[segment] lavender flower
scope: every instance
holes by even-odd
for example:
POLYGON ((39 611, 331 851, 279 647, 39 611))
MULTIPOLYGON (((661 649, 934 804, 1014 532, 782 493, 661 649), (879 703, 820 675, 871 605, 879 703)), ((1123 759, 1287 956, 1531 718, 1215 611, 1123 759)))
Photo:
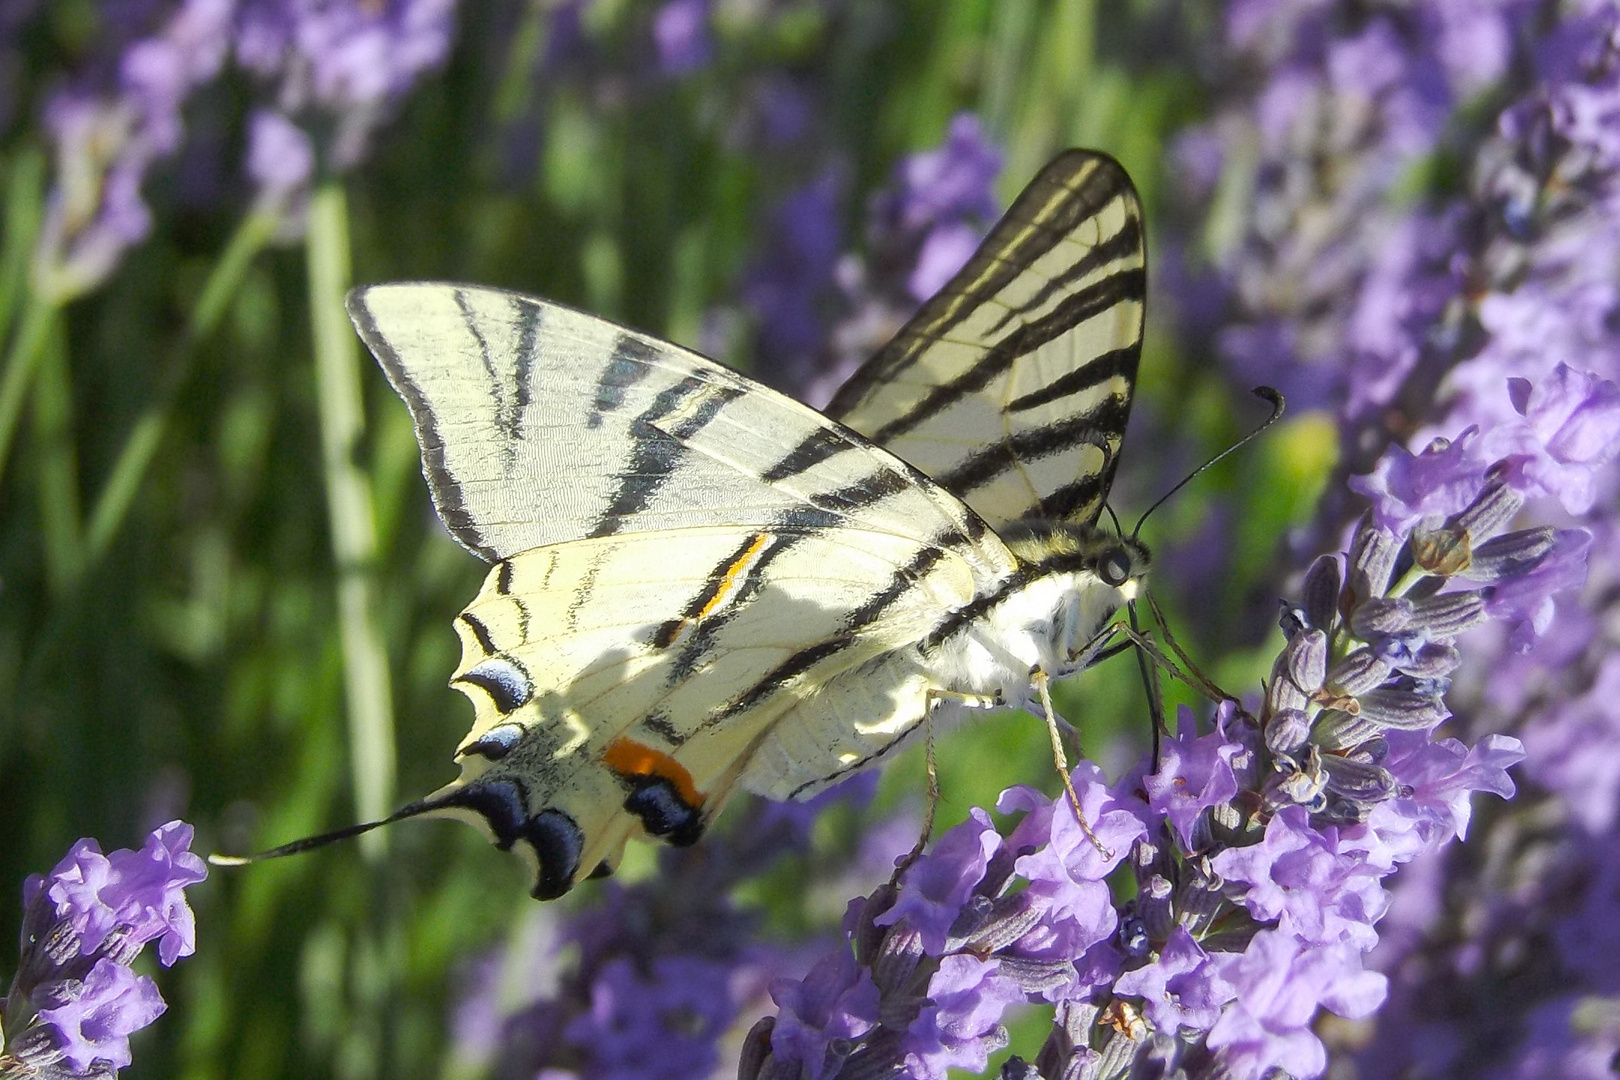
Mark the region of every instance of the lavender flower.
POLYGON ((194 829, 176 820, 156 829, 139 851, 119 850, 104 856, 93 839, 80 840, 48 876, 31 876, 24 885, 25 907, 21 958, 7 998, 0 1074, 51 1078, 109 1076, 131 1062, 129 1035, 151 1023, 167 1008, 151 978, 134 974, 129 967, 148 942, 157 941, 160 961, 167 967, 194 950, 194 919, 183 890, 207 878, 203 861, 189 851, 194 829))
POLYGON ((151 228, 151 215, 139 191, 152 165, 176 152, 182 140, 181 110, 190 93, 219 73, 229 46, 234 0, 181 0, 154 33, 128 41, 98 81, 87 81, 55 93, 46 105, 45 128, 54 146, 55 177, 35 258, 36 287, 48 298, 61 302, 94 288, 113 270, 125 250, 144 239, 151 228))
MULTIPOLYGON (((713 1074, 720 1060, 720 1041, 742 1009, 760 1001, 771 978, 796 962, 788 951, 748 943, 758 917, 733 899, 734 886, 808 845, 810 825, 830 802, 868 799, 874 786, 864 777, 802 805, 761 803, 746 828, 720 833, 697 847, 662 851, 658 876, 626 888, 608 881, 593 906, 561 919, 549 907, 537 912, 530 943, 515 942, 509 956, 484 958, 458 1012, 459 1058, 495 1077, 565 1076, 683 1078, 713 1074), (509 998, 504 1008, 494 1000, 498 992, 509 998)), ((828 980, 822 976, 789 1005, 815 1025, 806 1038, 825 1027, 828 1004, 818 997, 828 980)))
POLYGON ((323 163, 336 171, 350 168, 364 156, 374 131, 421 76, 445 62, 452 35, 455 0, 387 0, 381 3, 363 3, 356 0, 244 0, 238 26, 235 57, 244 69, 274 84, 275 109, 285 117, 297 117, 330 134, 323 163))
POLYGON ((825 337, 823 309, 829 304, 840 243, 838 212, 840 185, 837 175, 830 172, 790 195, 775 211, 767 229, 766 254, 750 267, 740 293, 758 323, 757 348, 764 366, 801 382, 825 337))
POLYGON ((314 177, 316 164, 314 147, 307 133, 278 111, 260 109, 254 112, 249 121, 249 140, 246 166, 248 175, 257 187, 261 201, 272 207, 284 207, 296 202, 307 191, 314 177))
POLYGON ((1368 513, 1347 555, 1319 558, 1305 579, 1303 601, 1283 608, 1284 645, 1258 712, 1223 701, 1211 731, 1200 736, 1187 713, 1166 752, 1110 788, 1095 765, 1083 762, 1072 777, 1096 839, 1087 836, 1068 804, 1020 787, 1004 792, 997 809, 1024 815, 1005 835, 978 809, 891 884, 852 906, 845 948, 822 960, 804 982, 778 982, 771 993, 783 1012, 756 1025, 741 1071, 743 1077, 855 1077, 892 1072, 941 1079, 949 1067, 979 1069, 1005 1040, 1000 1015, 1012 1003, 1059 1003, 1058 1022, 1034 1065, 1015 1064, 1011 1076, 1114 1077, 1138 1068, 1259 1080, 1277 1070, 1306 1079, 1326 1070, 1328 1050, 1312 1026, 1319 1009, 1363 1019, 1385 1001, 1388 980, 1365 964, 1391 900, 1384 883, 1397 868, 1466 834, 1473 791, 1513 794, 1506 770, 1523 756, 1517 739, 1490 735, 1471 747, 1434 733, 1449 714, 1443 699, 1464 633, 1490 619, 1488 594, 1506 586, 1553 589, 1563 577, 1537 578, 1541 564, 1584 549, 1585 534, 1544 528, 1502 533, 1524 503, 1508 462, 1433 468, 1421 461, 1404 491, 1414 512, 1396 532, 1368 513), (1117 872, 1134 875, 1134 899, 1117 904, 1108 879, 1117 872), (1464 487, 1468 500, 1442 517, 1464 487))
POLYGON ((763 247, 765 254, 750 268, 741 292, 758 326, 758 350, 763 364, 812 404, 823 404, 854 368, 892 336, 917 305, 949 280, 970 256, 1000 210, 992 188, 1001 168, 1001 154, 987 141, 977 117, 964 113, 955 117, 941 146, 909 156, 895 170, 892 186, 873 197, 868 208, 866 253, 839 255, 836 172, 830 172, 783 203, 763 247))
MULTIPOLYGON (((256 109, 248 123, 248 177, 259 187, 261 205, 294 210, 318 163, 309 127, 331 136, 320 141, 322 165, 340 170, 354 166, 365 153, 372 133, 422 75, 443 63, 450 44, 454 0, 393 0, 375 5, 353 0, 170 0, 145 35, 109 33, 103 50, 109 57, 87 77, 52 95, 45 108, 44 125, 55 150, 55 175, 35 260, 36 287, 48 299, 62 303, 95 287, 112 272, 125 251, 147 238, 153 217, 140 192, 153 166, 179 151, 184 137, 182 111, 189 98, 220 75, 227 58, 274 85, 274 109, 256 109)), ((118 11, 106 16, 114 31, 121 29, 118 11)))
POLYGON ((702 68, 712 59, 714 47, 709 28, 710 0, 667 0, 654 16, 653 33, 661 70, 670 75, 685 75, 702 68))
MULTIPOLYGON (((1471 5, 1428 0, 1412 5, 1366 5, 1353 19, 1323 8, 1234 7, 1228 42, 1256 76, 1184 150, 1242 170, 1243 132, 1262 134, 1253 206, 1217 247, 1215 280, 1228 306, 1206 310, 1196 334, 1234 342, 1249 333, 1285 350, 1333 393, 1316 399, 1339 414, 1345 471, 1372 470, 1361 484, 1384 527, 1405 528, 1430 513, 1455 514, 1474 497, 1476 476, 1498 462, 1495 478, 1542 513, 1584 526, 1584 533, 1518 534, 1455 550, 1444 530, 1424 540, 1431 558, 1467 557, 1489 624, 1460 641, 1450 731, 1464 740, 1442 761, 1438 744, 1401 768, 1489 770, 1508 731, 1522 739, 1528 790, 1473 830, 1478 842, 1395 882, 1388 933, 1372 959, 1391 979, 1391 999, 1351 1066, 1364 1076, 1582 1075, 1620 1048, 1605 1010, 1620 947, 1603 929, 1617 899, 1604 869, 1615 848, 1612 730, 1620 715, 1606 687, 1616 596, 1612 560, 1593 559, 1591 582, 1579 594, 1587 553, 1614 550, 1620 472, 1615 465, 1620 344, 1615 268, 1620 265, 1620 14, 1610 2, 1471 5), (1412 164, 1438 152, 1453 183, 1414 187, 1412 164), (1401 100, 1432 103, 1418 137, 1398 137, 1401 100), (1276 126, 1303 102, 1340 122, 1276 126), (1435 45, 1447 37, 1403 31, 1436 24, 1456 27, 1455 47, 1435 45), (1335 69, 1333 57, 1360 47, 1361 71, 1335 69), (1479 30, 1481 48, 1463 48, 1465 16, 1479 30), (1378 26, 1399 30, 1368 49, 1378 26)), ((1457 794, 1435 791, 1428 823, 1400 841, 1421 844, 1456 816, 1457 794)), ((1328 498, 1320 509, 1316 536, 1335 535, 1348 518, 1347 500, 1328 498)), ((1380 766, 1424 750, 1404 737, 1380 766)))

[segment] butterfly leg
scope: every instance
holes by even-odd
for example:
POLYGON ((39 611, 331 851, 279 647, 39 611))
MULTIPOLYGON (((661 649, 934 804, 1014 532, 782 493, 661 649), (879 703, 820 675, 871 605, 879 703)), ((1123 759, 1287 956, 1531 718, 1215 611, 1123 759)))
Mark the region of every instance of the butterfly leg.
POLYGON ((1175 639, 1163 612, 1150 592, 1144 590, 1143 594, 1154 617, 1161 629, 1166 643, 1175 655, 1198 681, 1198 688, 1214 701, 1237 700, 1235 696, 1223 690, 1200 670, 1175 639))
POLYGON ((1114 855, 1100 840, 1091 828, 1072 783, 1067 757, 1055 718, 1057 714, 1050 697, 1050 677, 1046 672, 1038 670, 1033 672, 1031 678, 1038 694, 1050 737, 1054 763, 1064 786, 1067 798, 1083 831, 1091 842, 1105 859, 1111 859, 1114 855))
POLYGON ((925 817, 919 837, 913 848, 895 864, 895 869, 891 878, 891 886, 898 886, 901 876, 921 857, 931 838, 935 823, 936 811, 941 795, 938 777, 932 723, 932 712, 942 698, 958 696, 931 690, 927 694, 927 703, 922 720, 925 744, 925 763, 927 786, 925 817))
POLYGON ((924 824, 918 841, 914 848, 897 863, 892 882, 897 883, 900 877, 922 854, 931 838, 935 822, 936 811, 941 795, 936 764, 934 739, 931 720, 936 709, 947 702, 955 703, 965 708, 985 709, 1001 707, 1004 703, 998 696, 968 694, 931 688, 926 691, 922 723, 924 732, 926 772, 928 784, 924 824))

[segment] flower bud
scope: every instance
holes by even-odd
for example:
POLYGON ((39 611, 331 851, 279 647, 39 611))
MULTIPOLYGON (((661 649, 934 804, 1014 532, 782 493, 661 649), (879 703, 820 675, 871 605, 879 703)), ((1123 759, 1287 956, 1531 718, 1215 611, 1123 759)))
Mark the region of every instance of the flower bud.
POLYGON ((1377 765, 1335 755, 1324 755, 1322 761, 1327 787, 1330 792, 1355 802, 1371 804, 1389 797, 1394 791, 1396 783, 1388 771, 1377 765))
POLYGON ((1266 746, 1275 755, 1295 755, 1305 747, 1311 733, 1312 725, 1310 718, 1302 709, 1291 708, 1274 712, 1266 726, 1265 733, 1266 746))
POLYGON ((1465 530, 1472 543, 1477 544, 1493 536, 1509 523, 1523 506, 1524 499, 1499 478, 1489 482, 1471 504, 1450 519, 1447 524, 1465 530))
POLYGON ((1553 546, 1557 532, 1551 526, 1518 531, 1493 538, 1480 546, 1475 552, 1472 566, 1466 576, 1471 580, 1483 583, 1489 583, 1527 573, 1538 565, 1553 546))
POLYGON ((1427 730, 1451 715, 1438 695, 1415 693, 1383 686, 1360 697, 1360 717, 1373 724, 1405 730, 1427 730))
POLYGON ((1392 671, 1390 664, 1371 648, 1363 647, 1353 651, 1332 666, 1326 678, 1326 685, 1331 691, 1351 697, 1355 697, 1383 683, 1392 671))
POLYGON ((1307 619, 1313 628, 1326 631, 1332 624, 1336 615, 1342 586, 1342 575, 1340 559, 1337 555, 1322 555, 1315 560, 1306 575, 1303 584, 1303 608, 1307 619))
POLYGON ((1349 555, 1348 576, 1352 603, 1384 595, 1387 591, 1400 546, 1392 534, 1374 524, 1369 514, 1363 518, 1356 532, 1349 555))

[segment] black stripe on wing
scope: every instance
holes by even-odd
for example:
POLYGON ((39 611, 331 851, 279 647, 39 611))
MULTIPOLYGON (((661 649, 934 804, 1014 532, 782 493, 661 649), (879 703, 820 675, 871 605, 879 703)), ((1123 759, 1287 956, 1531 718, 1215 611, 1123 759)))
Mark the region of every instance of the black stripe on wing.
MULTIPOLYGON (((1141 322, 1146 282, 1144 241, 1139 201, 1124 168, 1106 155, 1075 150, 1054 158, 1018 197, 963 269, 910 320, 835 396, 827 412, 910 461, 973 506, 972 493, 1003 477, 1029 494, 1018 501, 1034 516, 1094 522, 1107 493, 1129 410, 1141 345, 1141 322), (1060 482, 1047 469, 1038 482, 1016 466, 1083 443, 1099 446, 1103 457, 1076 457, 1074 478, 1060 482), (1000 431, 980 433, 987 405, 1001 416, 1000 431), (971 397, 978 402, 955 430, 953 409, 971 397), (985 439, 979 448, 961 443, 976 436, 985 439)), ((833 446, 805 444, 780 465, 786 472, 832 455, 833 446)), ((988 503, 975 507, 1001 521, 1012 500, 986 492, 988 503)))
POLYGON ((653 402, 631 425, 633 449, 629 462, 616 477, 616 487, 607 507, 587 535, 596 538, 614 534, 649 505, 659 490, 669 482, 685 452, 681 440, 690 438, 714 420, 724 406, 744 394, 741 388, 712 385, 694 374, 658 393, 653 402), (684 406, 689 398, 695 399, 697 406, 677 421, 667 433, 658 426, 684 406))
MULTIPOLYGON (((911 430, 1005 374, 1019 358, 1056 339, 1082 323, 1128 300, 1141 300, 1145 294, 1145 276, 1139 268, 1115 274, 1061 300, 1048 315, 1015 326, 1006 336, 985 351, 981 359, 961 375, 932 389, 915 407, 878 428, 870 438, 881 444, 911 430)), ((1108 351, 1070 372, 1047 388, 1072 380, 1074 387, 1069 393, 1094 385, 1126 370, 1133 378, 1140 345, 1108 351), (1098 362, 1106 357, 1114 358, 1099 368, 1098 362)), ((1019 399, 1024 409, 1033 407, 1034 393, 1019 399)))
MULTIPOLYGON (((852 409, 863 397, 900 377, 932 343, 945 337, 986 303, 1018 280, 1034 262, 1092 221, 1109 203, 1123 195, 1135 202, 1134 188, 1122 166, 1104 154, 1073 149, 1055 158, 1031 181, 983 241, 963 269, 935 294, 877 355, 867 362, 841 387, 825 411, 836 418, 852 409)), ((1099 266, 1098 252, 1118 258, 1120 241, 1141 247, 1140 214, 1134 214, 1121 234, 1094 246, 1074 266, 1075 272, 1052 277, 1053 286, 1070 282, 1099 266)), ((1050 298, 1050 284, 1009 315, 1050 298)), ((994 325, 992 332, 1005 328, 1006 316, 994 325)))
POLYGON ((345 306, 361 337, 383 368, 390 382, 405 401, 411 414, 423 460, 423 471, 436 509, 445 526, 458 541, 485 561, 493 563, 500 559, 500 554, 486 542, 473 515, 466 505, 460 486, 448 465, 445 441, 438 428, 437 418, 427 397, 387 338, 379 329, 366 300, 366 290, 354 290, 346 297, 345 306))

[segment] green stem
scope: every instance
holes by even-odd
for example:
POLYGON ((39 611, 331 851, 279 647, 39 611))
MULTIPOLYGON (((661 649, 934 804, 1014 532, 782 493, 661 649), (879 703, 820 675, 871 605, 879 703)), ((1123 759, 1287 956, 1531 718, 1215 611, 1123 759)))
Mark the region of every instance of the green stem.
POLYGON ((98 564, 110 548, 130 510, 170 424, 178 394, 190 372, 198 346, 213 334, 255 259, 275 233, 280 218, 277 212, 263 210, 248 214, 236 230, 220 258, 216 261, 189 317, 186 331, 168 366, 163 388, 137 419, 95 503, 86 532, 83 569, 98 564))
POLYGON ((22 411, 45 351, 57 310, 57 306, 30 291, 25 302, 22 321, 7 353, 4 373, 0 375, 0 475, 3 475, 22 411))
MULTIPOLYGON (((361 373, 355 339, 342 304, 350 279, 346 199, 340 182, 324 182, 311 197, 306 252, 324 474, 338 584, 339 627, 344 655, 353 785, 356 808, 364 820, 386 817, 393 798, 395 750, 387 657, 374 621, 373 570, 377 549, 369 478, 355 464, 364 431, 361 373)), ((373 857, 385 850, 382 831, 361 837, 362 849, 373 857)))
POLYGON ((78 577, 83 558, 77 460, 74 437, 71 376, 63 328, 54 320, 54 332, 47 333, 32 397, 35 467, 34 471, 40 506, 41 537, 47 580, 52 592, 59 597, 78 577))
POLYGON ((28 273, 42 219, 45 177, 45 156, 34 146, 17 151, 6 169, 3 239, 0 243, 0 341, 5 340, 15 315, 28 286, 28 273))

